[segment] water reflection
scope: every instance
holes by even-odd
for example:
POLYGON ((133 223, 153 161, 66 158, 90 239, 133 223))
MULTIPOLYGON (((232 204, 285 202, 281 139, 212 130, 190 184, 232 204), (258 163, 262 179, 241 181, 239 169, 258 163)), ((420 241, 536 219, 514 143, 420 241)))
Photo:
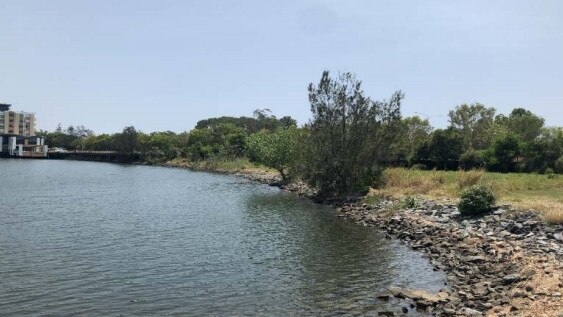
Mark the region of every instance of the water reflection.
MULTIPOLYGON (((288 282, 292 284, 293 302, 307 312, 331 311, 342 313, 357 313, 362 314, 385 308, 386 303, 377 300, 375 296, 392 284, 410 284, 416 280, 420 280, 417 275, 418 270, 428 269, 428 265, 423 259, 416 257, 411 266, 402 266, 403 271, 396 270, 398 262, 405 261, 397 255, 408 251, 402 246, 390 243, 377 231, 344 221, 335 221, 336 216, 333 209, 297 199, 290 194, 275 192, 269 193, 254 193, 248 197, 245 215, 248 219, 248 230, 268 231, 261 226, 276 221, 277 232, 271 234, 267 241, 253 241, 260 244, 259 249, 264 249, 266 243, 281 256, 274 260, 281 266, 293 269, 295 273, 288 282)), ((424 287, 429 285, 418 285, 424 287)))
POLYGON ((0 186, 0 310, 2 316, 71 315, 122 315, 126 316, 183 315, 292 315, 373 314, 387 304, 376 301, 375 295, 392 283, 437 291, 443 279, 418 255, 397 244, 386 241, 374 230, 338 220, 333 210, 264 185, 244 181, 239 178, 163 168, 80 162, 0 160, 0 176, 12 186, 0 186), (22 204, 22 193, 27 193, 22 204))

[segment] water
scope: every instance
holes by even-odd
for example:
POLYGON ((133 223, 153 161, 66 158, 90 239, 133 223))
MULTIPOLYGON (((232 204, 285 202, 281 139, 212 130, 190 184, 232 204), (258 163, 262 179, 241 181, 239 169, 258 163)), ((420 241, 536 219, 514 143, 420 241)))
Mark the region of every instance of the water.
POLYGON ((339 220, 334 210, 310 202, 275 188, 233 177, 156 167, 117 165, 107 163, 0 159, 0 315, 5 316, 119 316, 254 315, 267 316, 348 314, 353 315, 375 315, 378 310, 401 307, 377 299, 376 295, 392 284, 436 291, 443 286, 443 278, 418 254, 397 243, 387 241, 376 230, 339 220))

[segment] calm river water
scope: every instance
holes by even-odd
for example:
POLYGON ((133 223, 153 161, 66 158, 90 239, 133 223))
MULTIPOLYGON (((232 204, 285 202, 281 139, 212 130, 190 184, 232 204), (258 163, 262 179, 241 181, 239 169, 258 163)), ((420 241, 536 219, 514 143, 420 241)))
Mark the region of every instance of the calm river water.
POLYGON ((436 291, 443 286, 443 278, 418 254, 397 243, 387 241, 377 231, 337 219, 335 211, 271 187, 235 177, 208 174, 176 169, 88 162, 1 159, 0 167, 0 316, 132 316, 253 315, 268 316, 349 314, 354 315, 374 315, 381 309, 401 310, 399 306, 378 300, 375 296, 393 284, 436 291))

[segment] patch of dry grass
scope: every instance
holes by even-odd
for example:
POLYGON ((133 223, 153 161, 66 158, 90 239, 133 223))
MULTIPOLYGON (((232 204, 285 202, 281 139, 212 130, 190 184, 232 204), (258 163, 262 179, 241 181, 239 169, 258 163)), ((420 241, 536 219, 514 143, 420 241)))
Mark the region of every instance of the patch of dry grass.
POLYGON ((547 222, 555 224, 563 224, 563 204, 561 203, 547 200, 533 199, 528 200, 524 200, 523 202, 512 203, 517 207, 525 209, 532 209, 540 211, 547 222))
POLYGON ((382 188, 374 189, 373 194, 397 198, 403 196, 419 195, 431 199, 447 199, 458 200, 461 190, 467 187, 478 184, 491 188, 501 203, 507 203, 523 209, 534 209, 540 211, 547 221, 551 223, 563 223, 563 176, 550 177, 546 175, 516 173, 506 174, 485 172, 480 170, 470 171, 432 171, 412 170, 401 168, 390 168, 384 171, 384 178, 385 184, 382 188))
MULTIPOLYGON (((563 291, 560 286, 563 281, 563 273, 559 268, 562 263, 553 257, 536 256, 526 256, 521 253, 515 253, 512 258, 513 261, 517 261, 521 263, 523 268, 521 274, 529 277, 526 281, 521 282, 513 292, 510 303, 501 309, 500 313, 508 316, 545 317, 557 316, 557 313, 563 311, 563 300, 558 296, 553 296, 553 294, 563 291), (521 293, 528 288, 535 297, 533 300, 523 297, 514 296, 516 291, 521 293), (520 308, 515 312, 511 312, 510 307, 515 305, 520 308)), ((500 314, 491 313, 487 316, 500 316, 500 314)))

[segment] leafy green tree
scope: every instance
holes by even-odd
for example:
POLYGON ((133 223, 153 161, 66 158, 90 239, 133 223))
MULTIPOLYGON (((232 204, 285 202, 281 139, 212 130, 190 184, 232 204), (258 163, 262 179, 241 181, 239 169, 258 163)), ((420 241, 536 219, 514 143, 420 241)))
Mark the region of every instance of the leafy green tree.
POLYGON ((102 134, 100 135, 94 135, 88 136, 83 139, 84 150, 101 151, 107 151, 112 149, 113 139, 113 137, 107 134, 102 134))
POLYGON ((93 135, 93 132, 81 125, 75 127, 71 125, 66 129, 63 130, 61 124, 59 124, 54 132, 40 131, 36 134, 45 138, 46 142, 51 148, 56 147, 63 148, 71 150, 83 150, 86 148, 86 144, 84 143, 84 139, 93 135))
POLYGON ((436 168, 447 170, 448 169, 457 169, 460 157, 463 150, 463 138, 461 134, 458 130, 451 128, 446 129, 439 129, 434 131, 428 146, 432 162, 436 168))
POLYGON ((477 150, 486 148, 489 144, 489 130, 493 123, 496 110, 493 108, 488 108, 478 102, 470 105, 464 104, 458 106, 453 110, 449 112, 450 122, 450 126, 461 131, 464 143, 464 149, 473 149, 477 150))
POLYGON ((478 151, 471 149, 470 149, 461 155, 460 159, 460 163, 461 167, 465 170, 475 169, 484 167, 484 161, 482 151, 478 151))
POLYGON ((249 152, 249 156, 255 161, 268 167, 276 169, 280 174, 284 182, 288 180, 291 166, 298 156, 298 149, 301 131, 295 127, 277 129, 275 132, 262 131, 251 135, 247 138, 247 147, 249 152))
POLYGON ((397 140, 394 144, 392 150, 396 154, 395 162, 400 163, 402 161, 408 163, 412 162, 413 158, 415 157, 416 151, 420 144, 428 140, 432 131, 432 127, 427 119, 422 119, 417 116, 402 118, 397 133, 397 140))
POLYGON ((247 134, 243 129, 230 122, 221 122, 208 126, 208 128, 197 128, 191 131, 187 139, 188 157, 193 160, 201 160, 213 157, 223 157, 225 158, 240 157, 244 155, 246 138, 247 134))
POLYGON ((225 116, 217 118, 212 118, 201 120, 196 124, 196 129, 209 129, 214 130, 219 124, 232 124, 244 130, 245 133, 249 134, 257 132, 264 129, 271 131, 273 131, 281 127, 287 127, 296 126, 296 121, 288 116, 282 118, 278 120, 275 116, 272 115, 270 109, 258 109, 254 111, 254 117, 227 117, 225 116))
POLYGON ((533 141, 541 134, 541 130, 544 124, 544 119, 523 108, 515 108, 508 117, 500 115, 495 118, 495 122, 506 127, 511 132, 517 136, 523 141, 528 143, 533 141))
POLYGON ((167 131, 163 132, 155 132, 148 134, 141 133, 138 135, 141 151, 141 159, 149 163, 156 164, 165 162, 179 156, 180 154, 179 143, 179 139, 177 134, 171 131, 167 131))
POLYGON ((404 96, 400 91, 394 93, 389 101, 373 101, 365 95, 361 87, 361 81, 357 80, 351 73, 342 73, 336 78, 331 78, 328 71, 324 71, 318 84, 311 83, 308 88, 311 107, 313 117, 309 124, 310 135, 304 148, 306 159, 303 170, 303 178, 312 186, 318 189, 320 198, 338 199, 365 194, 374 183, 379 175, 379 163, 387 154, 391 144, 396 136, 394 132, 400 123, 400 103, 404 96))
POLYGON ((554 169, 556 160, 563 154, 563 128, 543 128, 539 136, 534 140, 523 145, 522 151, 522 155, 524 158, 526 171, 543 172, 546 168, 550 168, 554 169))
POLYGON ((515 171, 516 164, 520 153, 520 142, 518 136, 510 133, 502 137, 496 139, 493 144, 487 156, 488 165, 487 169, 489 170, 503 172, 511 172, 515 171))
POLYGON ((114 142, 113 146, 115 150, 125 154, 131 154, 135 152, 139 149, 138 146, 139 145, 138 138, 138 133, 134 126, 129 126, 124 128, 122 132, 114 135, 114 142))
POLYGON ((197 128, 190 131, 187 142, 187 148, 188 158, 195 161, 202 160, 211 156, 218 153, 220 151, 215 149, 213 139, 213 134, 211 130, 201 128, 197 128))

